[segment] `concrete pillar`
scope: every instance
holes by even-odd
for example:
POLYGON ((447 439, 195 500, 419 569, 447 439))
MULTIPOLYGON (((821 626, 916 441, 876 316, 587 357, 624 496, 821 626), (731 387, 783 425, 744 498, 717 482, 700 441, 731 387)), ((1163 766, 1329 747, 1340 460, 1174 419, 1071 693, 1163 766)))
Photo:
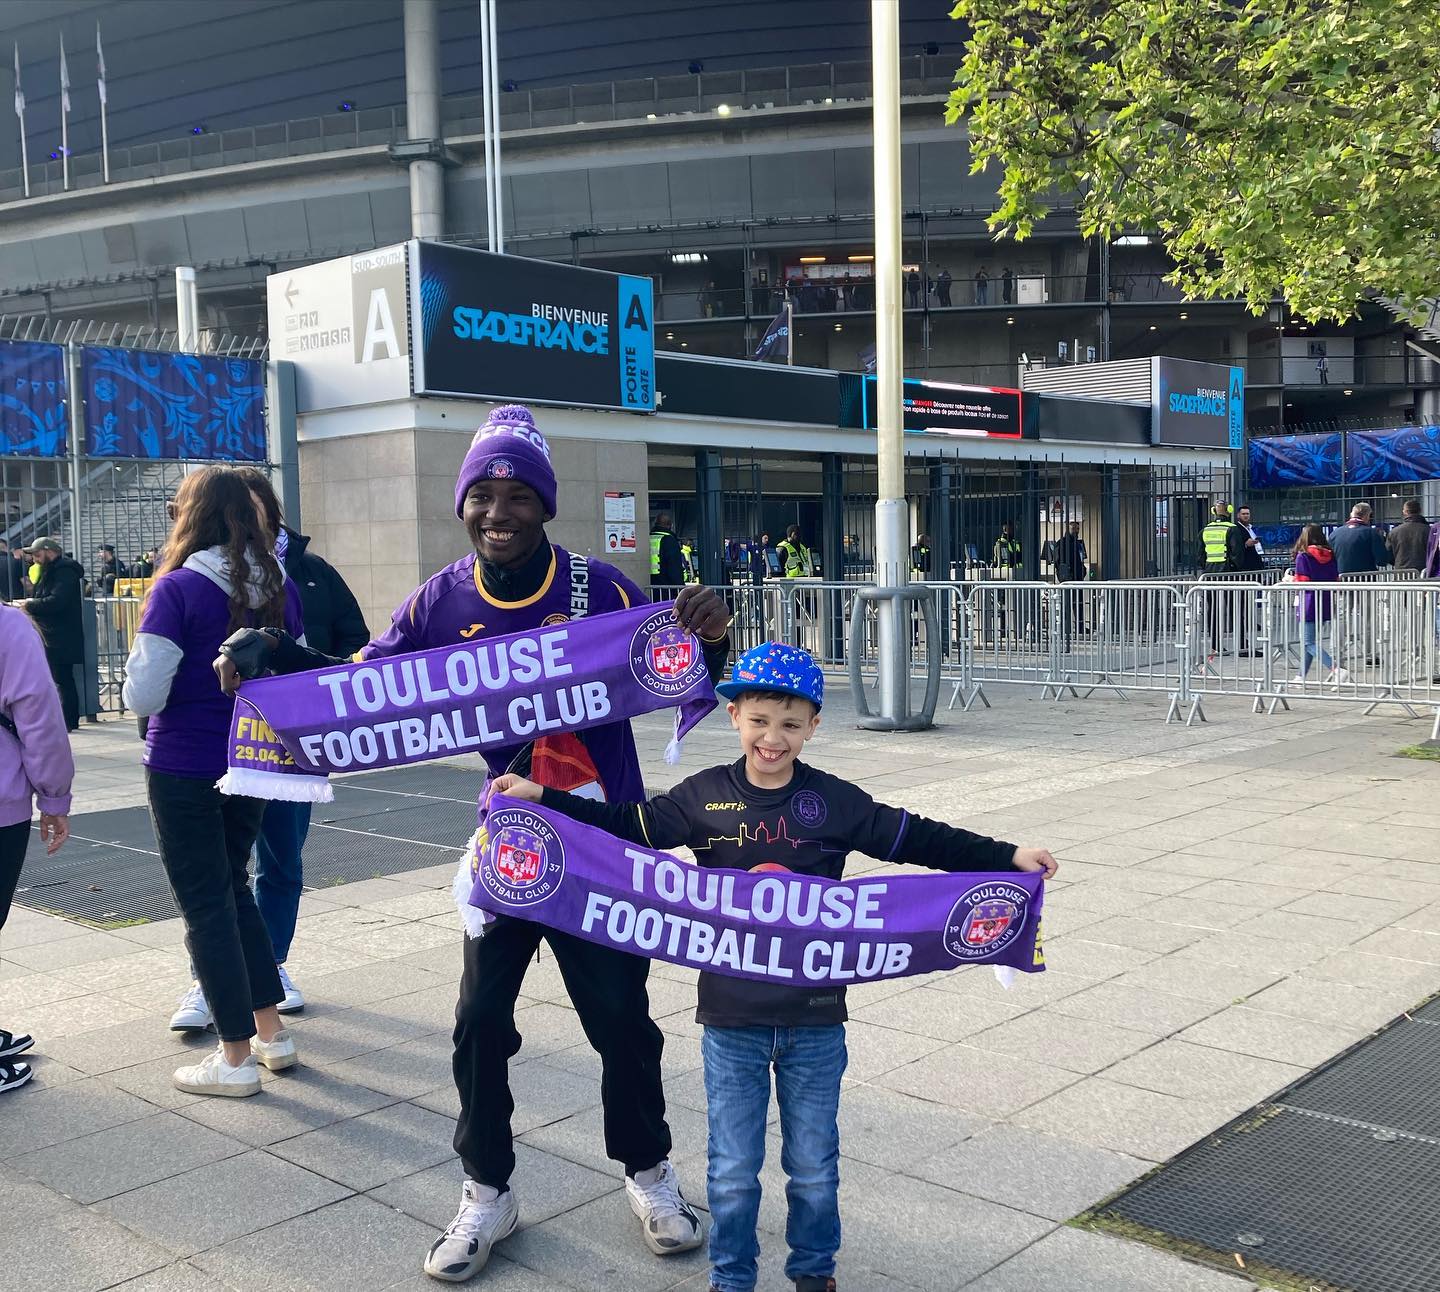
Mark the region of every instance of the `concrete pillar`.
MULTIPOLYGON (((433 142, 438 147, 442 143, 438 0, 404 0, 404 25, 408 139, 413 142, 433 142)), ((412 237, 438 239, 444 234, 444 174, 440 160, 418 159, 409 163, 410 174, 412 237)))

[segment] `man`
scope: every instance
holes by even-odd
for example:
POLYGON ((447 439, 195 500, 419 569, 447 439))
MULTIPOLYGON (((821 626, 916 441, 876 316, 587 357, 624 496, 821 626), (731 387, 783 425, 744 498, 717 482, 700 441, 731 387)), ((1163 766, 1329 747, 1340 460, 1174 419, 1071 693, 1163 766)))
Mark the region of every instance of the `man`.
MULTIPOLYGON (((466 1171, 459 1212, 425 1257, 425 1272, 444 1281, 464 1281, 484 1267, 493 1245, 516 1230, 520 1211, 510 1181, 514 1168, 508 1063, 521 1047, 513 1013, 525 973, 542 940, 549 944, 587 1037, 602 1059, 601 1093, 607 1154, 624 1164, 629 1205, 641 1222, 644 1241, 657 1256, 691 1250, 702 1242, 698 1217, 682 1195, 669 1156, 671 1144, 661 1080, 662 1034, 650 1018, 645 985, 650 962, 521 920, 501 918, 480 939, 467 939, 454 1036, 454 1073, 461 1104, 454 1143, 466 1171)), ((547 445, 524 406, 493 408, 464 459, 456 489, 456 509, 475 550, 425 582, 394 614, 390 628, 359 653, 370 660, 507 634, 644 603, 644 593, 616 569, 596 559, 573 556, 550 544, 543 527, 556 515, 557 484, 547 445)), ((630 724, 622 721, 485 754, 492 776, 508 771, 615 801, 644 801, 645 793, 630 724), (569 774, 561 780, 553 770, 562 763, 569 774)), ((675 619, 700 637, 712 678, 721 677, 729 653, 728 612, 715 592, 691 585, 676 598, 675 619)), ((281 638, 272 659, 281 673, 323 666, 329 658, 281 638)), ((232 664, 224 657, 215 664, 227 689, 239 682, 232 664)))
POLYGON ((1396 570, 1410 570, 1424 572, 1430 533, 1430 523, 1424 518, 1419 498, 1410 498, 1403 503, 1403 520, 1386 537, 1386 544, 1396 570))
MULTIPOLYGON (((1212 517, 1201 533, 1205 575, 1240 573, 1245 557, 1247 532, 1230 519, 1231 509, 1224 500, 1217 500, 1212 508, 1212 517)), ((1214 592, 1206 597, 1207 618, 1212 656, 1221 652, 1224 637, 1230 632, 1232 621, 1229 597, 1221 592, 1214 592)))
POLYGON ((128 567, 117 559, 115 546, 103 543, 96 551, 97 570, 94 581, 95 589, 104 595, 113 595, 116 579, 128 577, 128 567))
POLYGON ((680 545, 683 579, 685 583, 697 583, 701 581, 695 559, 693 542, 689 538, 680 540, 680 545))
POLYGON ((980 305, 988 305, 989 274, 983 265, 978 268, 974 277, 975 291, 975 304, 980 305))
POLYGON ((9 602, 23 600, 26 594, 25 587, 25 570, 24 549, 17 546, 7 550, 0 547, 0 601, 9 602))
POLYGON ((669 512, 659 512, 656 517, 650 534, 652 599, 657 600, 667 600, 673 598, 677 589, 686 582, 682 550, 669 512))
POLYGON ((916 579, 921 580, 929 579, 931 572, 931 560, 932 544, 929 534, 921 533, 911 548, 911 561, 912 573, 916 579))
POLYGON ((1348 522, 1330 536, 1339 575, 1372 571, 1392 565, 1392 557, 1383 537, 1372 525, 1372 508, 1364 502, 1353 505, 1348 522))
POLYGON ((812 552, 801 540, 801 530, 798 524, 793 524, 788 527, 785 540, 778 544, 776 549, 781 565, 782 577, 789 578, 814 577, 814 560, 812 552))
POLYGON ((59 541, 52 537, 41 537, 29 549, 40 569, 32 595, 24 607, 40 629, 49 666, 59 692, 67 731, 73 732, 79 729, 79 700, 73 669, 84 660, 84 641, 82 621, 83 568, 64 553, 59 541))
POLYGON ((936 292, 938 304, 943 307, 948 307, 952 306, 951 289, 953 278, 947 268, 942 266, 936 280, 936 292))
POLYGON ((920 308, 923 285, 923 281, 917 268, 910 268, 905 280, 909 309, 920 308))
MULTIPOLYGON (((1256 574, 1264 570, 1263 543, 1253 525, 1251 509, 1247 506, 1241 506, 1236 513, 1236 522, 1246 535, 1241 553, 1240 572, 1256 574)), ((1240 655, 1247 656, 1251 654, 1248 641, 1251 622, 1255 615, 1256 607, 1255 599, 1248 595, 1243 595, 1239 607, 1239 618, 1238 643, 1240 655)))
MULTIPOLYGON (((1055 563, 1057 581, 1063 583, 1083 581, 1087 577, 1089 566, 1088 552, 1081 534, 1081 522, 1072 519, 1067 526, 1067 531, 1056 544, 1055 563)), ((1062 603, 1065 648, 1069 648, 1073 618, 1075 631, 1081 634, 1085 632, 1083 592, 1067 592, 1062 603)))
POLYGON ((1014 274, 1011 268, 1007 266, 1002 273, 1002 304, 1012 304, 1014 296, 1014 274))
MULTIPOLYGON (((1015 535, 1013 522, 1005 521, 992 549, 992 567, 997 578, 1010 579, 1023 578, 1021 543, 1015 535)), ((1007 633, 1007 603, 1014 594, 1005 592, 997 594, 999 632, 1002 637, 1007 633)))

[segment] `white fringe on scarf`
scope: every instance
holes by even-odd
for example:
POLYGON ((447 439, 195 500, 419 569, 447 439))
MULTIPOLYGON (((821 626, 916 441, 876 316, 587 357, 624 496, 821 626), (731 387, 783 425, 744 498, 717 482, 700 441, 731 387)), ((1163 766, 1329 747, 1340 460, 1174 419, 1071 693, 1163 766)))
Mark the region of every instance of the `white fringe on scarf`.
POLYGON ((287 774, 268 772, 260 768, 230 768, 216 783, 216 788, 227 795, 293 802, 328 803, 334 800, 333 789, 327 777, 301 773, 287 774))

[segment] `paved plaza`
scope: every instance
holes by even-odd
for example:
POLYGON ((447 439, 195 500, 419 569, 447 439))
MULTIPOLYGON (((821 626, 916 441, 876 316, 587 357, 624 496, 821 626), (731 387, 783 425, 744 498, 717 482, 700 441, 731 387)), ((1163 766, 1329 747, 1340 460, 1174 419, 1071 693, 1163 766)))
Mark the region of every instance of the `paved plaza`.
MULTIPOLYGON (((854 987, 841 1121, 844 1242, 838 1274, 844 1292, 962 1289, 975 1292, 1241 1292, 1252 1284, 1128 1242, 1066 1227, 1067 1220, 1440 988, 1440 766, 1393 756, 1429 733, 1424 723, 1311 702, 1265 718, 1239 700, 1210 704, 1208 725, 1164 726, 1162 698, 1052 702, 996 687, 993 710, 946 715, 931 733, 886 736, 857 731, 838 697, 812 750, 812 761, 901 806, 1020 842, 1051 846, 1063 863, 1046 905, 1047 972, 1002 990, 988 968, 854 987)), ((0 1025, 36 1035, 34 1083, 0 1100, 0 1246, 19 1286, 35 1289, 216 1292, 220 1289, 433 1289, 419 1262, 459 1200, 449 1036, 461 958, 447 864, 307 893, 290 966, 310 1005, 294 1024, 303 1065, 249 1100, 205 1100, 174 1091, 170 1072, 214 1043, 169 1033, 168 1012, 188 981, 178 919, 103 932, 17 907, 0 940, 0 1025)), ((512 1070, 522 1226, 473 1285, 503 1291, 705 1289, 703 1252, 662 1261, 646 1252, 602 1143, 598 1068, 546 953, 527 975, 516 1021, 525 1041, 512 1070)), ((705 1119, 693 974, 658 962, 651 973, 651 1008, 666 1036, 666 1086, 677 1167, 688 1196, 704 1204, 705 1119)), ((143 802, 134 724, 113 720, 77 736, 77 814, 143 802)), ((736 754, 728 726, 714 718, 687 742, 684 768, 662 765, 668 714, 636 723, 650 785, 736 754)), ((782 1288, 784 1207, 777 1126, 764 1179, 762 1288, 782 1288)))

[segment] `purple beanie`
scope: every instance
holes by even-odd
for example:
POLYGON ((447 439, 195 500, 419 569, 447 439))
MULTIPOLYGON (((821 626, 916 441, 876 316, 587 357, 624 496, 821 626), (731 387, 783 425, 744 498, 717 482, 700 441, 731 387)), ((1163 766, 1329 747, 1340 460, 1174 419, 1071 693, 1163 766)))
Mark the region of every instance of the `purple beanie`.
POLYGON ((456 487, 456 515, 462 516, 465 497, 471 487, 481 479, 517 480, 535 490, 549 516, 555 516, 557 484, 547 443, 536 427, 531 411, 523 405, 496 406, 475 434, 460 471, 456 487))

